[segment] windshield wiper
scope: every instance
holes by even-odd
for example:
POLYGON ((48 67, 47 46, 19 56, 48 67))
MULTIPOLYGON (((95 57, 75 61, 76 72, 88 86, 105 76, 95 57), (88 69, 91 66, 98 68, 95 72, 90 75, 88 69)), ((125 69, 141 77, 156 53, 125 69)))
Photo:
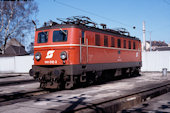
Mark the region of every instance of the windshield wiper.
POLYGON ((61 30, 67 37, 67 32, 66 32, 60 28, 60 32, 61 30))
POLYGON ((42 32, 47 38, 48 36, 48 32, 44 32, 44 30, 42 30, 42 32))

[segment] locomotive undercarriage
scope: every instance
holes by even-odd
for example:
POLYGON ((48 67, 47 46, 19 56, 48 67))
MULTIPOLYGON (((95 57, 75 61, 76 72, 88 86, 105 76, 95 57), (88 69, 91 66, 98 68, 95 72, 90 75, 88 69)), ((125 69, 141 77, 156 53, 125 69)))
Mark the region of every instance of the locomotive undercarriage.
MULTIPOLYGON (((85 86, 91 84, 104 82, 109 80, 113 80, 115 76, 123 75, 129 77, 127 76, 139 75, 139 73, 141 64, 140 62, 134 67, 126 67, 109 69, 105 69, 105 67, 108 68, 107 66, 102 66, 103 70, 99 68, 96 68, 96 66, 90 67, 93 65, 80 65, 62 66, 36 66, 34 65, 32 69, 30 71, 30 75, 34 77, 34 79, 38 80, 40 82, 40 86, 41 88, 54 89, 70 89, 77 86, 79 87, 81 86, 85 86)), ((118 64, 117 67, 119 67, 118 64)), ((99 67, 101 67, 100 65, 99 67)))

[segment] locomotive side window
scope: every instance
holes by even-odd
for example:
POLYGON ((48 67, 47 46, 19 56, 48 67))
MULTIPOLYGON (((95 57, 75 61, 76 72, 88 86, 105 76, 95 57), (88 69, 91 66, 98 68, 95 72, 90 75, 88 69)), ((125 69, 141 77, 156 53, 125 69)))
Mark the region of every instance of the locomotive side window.
POLYGON ((95 37, 95 44, 98 46, 100 46, 100 35, 96 34, 95 37))
POLYGON ((42 32, 38 33, 38 41, 37 39, 38 43, 46 43, 48 40, 48 33, 46 32, 42 32))
POLYGON ((133 44, 133 49, 136 49, 136 45, 134 41, 133 44))
POLYGON ((131 41, 129 41, 129 49, 131 49, 131 41))
POLYGON ((115 47, 115 40, 112 36, 111 41, 111 47, 115 47))
POLYGON ((53 31, 53 42, 60 42, 67 41, 67 30, 62 30, 58 31, 53 31))
POLYGON ((126 48, 126 40, 124 40, 124 48, 126 48))
POLYGON ((119 38, 117 41, 117 47, 120 48, 121 48, 121 40, 119 38))
POLYGON ((84 36, 85 38, 84 34, 85 36, 84 31, 82 31, 82 41, 81 39, 83 45, 84 43, 84 36))
POLYGON ((104 36, 104 46, 108 46, 108 36, 104 36))

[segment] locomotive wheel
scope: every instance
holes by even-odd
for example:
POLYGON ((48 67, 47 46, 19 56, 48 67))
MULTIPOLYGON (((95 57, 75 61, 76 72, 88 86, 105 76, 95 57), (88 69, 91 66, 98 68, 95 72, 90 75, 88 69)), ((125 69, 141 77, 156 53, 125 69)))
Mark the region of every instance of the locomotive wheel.
POLYGON ((131 75, 131 70, 127 68, 123 68, 122 71, 122 76, 125 77, 130 77, 131 75))
POLYGON ((73 83, 71 82, 65 82, 65 88, 63 89, 71 89, 73 87, 73 83))
POLYGON ((96 74, 92 72, 88 72, 87 74, 86 72, 87 78, 87 85, 90 85, 95 83, 96 79, 96 74))
POLYGON ((102 73, 101 78, 103 83, 113 80, 114 80, 115 72, 117 71, 113 70, 106 70, 102 71, 102 73))
POLYGON ((71 89, 72 88, 74 83, 73 79, 73 75, 65 75, 63 79, 63 82, 61 82, 62 84, 62 88, 65 89, 71 89))
POLYGON ((86 87, 87 85, 87 75, 88 77, 87 73, 83 72, 85 73, 83 73, 79 76, 79 80, 77 85, 80 85, 78 87, 82 86, 80 87, 86 87))
POLYGON ((140 74, 140 68, 136 67, 137 68, 130 68, 129 77, 133 77, 141 75, 140 74))
POLYGON ((45 88, 45 83, 40 83, 40 88, 44 88, 43 89, 45 88))
POLYGON ((102 71, 99 71, 95 72, 95 82, 98 84, 102 83, 103 79, 102 81, 102 71))
POLYGON ((132 77, 133 75, 133 69, 132 68, 128 68, 127 74, 126 74, 128 78, 132 77))
POLYGON ((86 79, 87 77, 86 73, 84 73, 80 75, 80 82, 82 83, 84 83, 88 80, 86 79))
POLYGON ((133 74, 135 76, 140 76, 140 69, 139 68, 135 68, 133 74))

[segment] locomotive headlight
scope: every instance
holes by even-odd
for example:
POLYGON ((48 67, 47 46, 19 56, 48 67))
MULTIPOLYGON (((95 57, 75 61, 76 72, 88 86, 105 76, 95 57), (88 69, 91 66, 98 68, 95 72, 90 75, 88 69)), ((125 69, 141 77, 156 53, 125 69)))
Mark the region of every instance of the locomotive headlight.
POLYGON ((41 53, 39 52, 38 51, 35 55, 35 58, 38 62, 41 58, 41 53))
POLYGON ((67 58, 67 52, 66 51, 62 51, 60 54, 60 58, 63 60, 66 60, 67 58))

